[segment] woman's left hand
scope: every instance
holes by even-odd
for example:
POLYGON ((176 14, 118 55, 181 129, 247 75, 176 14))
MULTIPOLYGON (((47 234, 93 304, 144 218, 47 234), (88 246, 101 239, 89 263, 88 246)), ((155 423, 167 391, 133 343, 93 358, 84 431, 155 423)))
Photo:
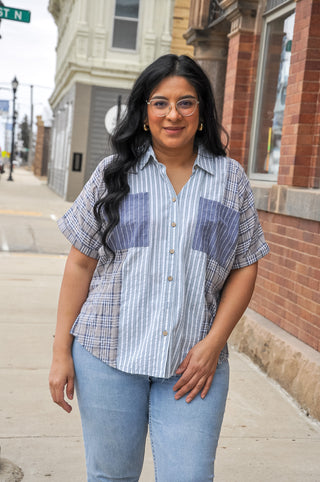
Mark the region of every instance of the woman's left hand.
POLYGON ((205 398, 211 386, 216 369, 220 353, 214 353, 212 346, 208 341, 209 340, 205 338, 199 342, 190 350, 185 358, 178 368, 176 372, 177 375, 183 374, 173 388, 176 393, 175 398, 177 400, 187 394, 186 402, 189 403, 201 392, 201 398, 205 398))

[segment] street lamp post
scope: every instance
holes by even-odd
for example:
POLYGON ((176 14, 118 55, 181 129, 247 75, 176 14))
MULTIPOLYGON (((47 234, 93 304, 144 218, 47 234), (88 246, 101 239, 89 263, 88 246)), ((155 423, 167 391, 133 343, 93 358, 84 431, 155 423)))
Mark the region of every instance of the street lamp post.
POLYGON ((13 165, 14 147, 15 141, 14 143, 15 133, 16 112, 15 110, 16 92, 19 84, 17 79, 16 77, 12 80, 13 100, 13 104, 12 125, 12 140, 11 144, 10 163, 10 171, 8 179, 8 181, 13 181, 12 175, 13 169, 13 165))

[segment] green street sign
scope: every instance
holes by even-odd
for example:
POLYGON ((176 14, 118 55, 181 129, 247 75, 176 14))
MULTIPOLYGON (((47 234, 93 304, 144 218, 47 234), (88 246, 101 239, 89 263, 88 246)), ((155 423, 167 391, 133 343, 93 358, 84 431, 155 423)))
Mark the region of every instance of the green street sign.
POLYGON ((14 8, 7 7, 3 6, 0 6, 0 20, 4 19, 23 22, 30 23, 31 13, 30 11, 14 8))

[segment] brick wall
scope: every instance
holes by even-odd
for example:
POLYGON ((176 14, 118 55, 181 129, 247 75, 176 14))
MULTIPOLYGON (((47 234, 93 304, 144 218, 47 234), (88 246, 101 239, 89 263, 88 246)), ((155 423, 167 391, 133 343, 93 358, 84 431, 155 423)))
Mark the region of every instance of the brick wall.
POLYGON ((320 291, 320 223, 315 221, 301 219, 283 215, 269 213, 260 211, 259 216, 270 250, 270 254, 259 262, 259 274, 255 290, 250 307, 262 315, 315 349, 320 351, 320 305, 319 301, 320 291))
POLYGON ((193 47, 187 44, 185 38, 184 40, 183 34, 188 30, 189 16, 190 4, 191 0, 177 0, 175 1, 172 31, 171 53, 178 55, 186 55, 193 56, 193 47))
MULTIPOLYGON (((265 235, 271 251, 269 255, 260 261, 256 287, 250 306, 255 311, 320 352, 320 228, 319 218, 320 192, 311 188, 320 187, 320 0, 297 0, 295 22, 291 53, 291 61, 281 141, 280 167, 277 185, 257 182, 255 193, 260 193, 259 215, 265 235)), ((222 123, 230 135, 229 154, 247 168, 251 131, 251 127, 259 129, 259 141, 263 148, 261 152, 261 173, 264 167, 268 131, 271 126, 271 120, 265 117, 269 110, 273 112, 278 75, 278 68, 283 34, 278 35, 277 24, 273 24, 274 34, 270 40, 269 59, 269 70, 264 77, 270 97, 266 96, 265 114, 260 126, 252 126, 252 118, 260 44, 260 36, 266 2, 262 1, 256 2, 257 18, 253 15, 254 1, 249 15, 248 10, 239 8, 243 4, 234 0, 222 0, 221 4, 230 20, 230 27, 222 123)), ((192 4, 197 5, 204 3, 193 0, 192 4)))
MULTIPOLYGON (((288 206, 291 216, 272 212, 267 206, 265 211, 258 211, 266 238, 271 250, 270 254, 259 262, 259 273, 254 294, 250 306, 254 310, 320 352, 320 224, 317 220, 303 219, 304 213, 295 218, 294 200, 292 205, 288 206)), ((320 29, 320 0, 299 0, 296 5, 296 13, 290 70, 281 143, 280 169, 278 180, 279 189, 284 185, 310 188, 320 186, 320 29)), ((230 136, 230 155, 237 160, 246 168, 249 150, 252 116, 260 38, 255 30, 250 32, 239 29, 230 33, 223 117, 223 124, 230 136)), ((271 100, 266 95, 266 102, 274 105, 277 74, 272 67, 272 60, 269 64, 270 79, 266 76, 265 81, 271 96, 271 100)), ((264 163, 268 130, 271 125, 265 114, 261 124, 259 141, 263 148, 260 157, 264 163)), ((277 68, 282 41, 275 33, 269 52, 270 57, 277 59, 277 68)), ((310 211, 304 214, 310 218, 310 211)), ((263 112, 270 110, 267 105, 263 112)))
POLYGON ((33 164, 33 170, 35 175, 37 176, 41 176, 42 170, 42 155, 44 140, 44 134, 45 132, 44 127, 44 123, 41 117, 42 116, 37 116, 37 136, 36 141, 35 154, 33 164))
POLYGON ((299 0, 296 5, 296 12, 290 69, 287 91, 286 104, 284 115, 283 131, 281 143, 281 158, 278 181, 279 184, 290 185, 302 187, 320 187, 320 159, 319 155, 320 115, 320 47, 320 2, 316 0, 299 0))
POLYGON ((49 127, 45 127, 44 123, 41 116, 37 116, 37 137, 36 141, 35 154, 33 164, 33 171, 36 176, 46 176, 47 174, 48 159, 49 153, 50 129, 49 127))
POLYGON ((259 45, 260 37, 249 32, 240 32, 231 36, 229 42, 228 61, 227 66, 224 99, 224 104, 222 124, 229 134, 230 139, 229 146, 229 150, 230 156, 237 160, 245 167, 247 166, 250 138, 251 123, 255 86, 259 45))

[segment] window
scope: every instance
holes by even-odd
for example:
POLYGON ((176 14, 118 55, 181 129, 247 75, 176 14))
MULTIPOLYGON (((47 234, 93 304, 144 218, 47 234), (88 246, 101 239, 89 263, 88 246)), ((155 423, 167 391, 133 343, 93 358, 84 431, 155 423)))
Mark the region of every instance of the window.
POLYGON ((290 63, 295 14, 291 4, 266 16, 261 38, 261 45, 257 79, 257 84, 253 116, 252 131, 249 160, 250 178, 276 180, 278 174, 283 120, 290 63))
POLYGON ((138 25, 139 9, 139 0, 116 0, 115 5, 115 12, 113 34, 112 47, 132 50, 136 50, 138 25))

